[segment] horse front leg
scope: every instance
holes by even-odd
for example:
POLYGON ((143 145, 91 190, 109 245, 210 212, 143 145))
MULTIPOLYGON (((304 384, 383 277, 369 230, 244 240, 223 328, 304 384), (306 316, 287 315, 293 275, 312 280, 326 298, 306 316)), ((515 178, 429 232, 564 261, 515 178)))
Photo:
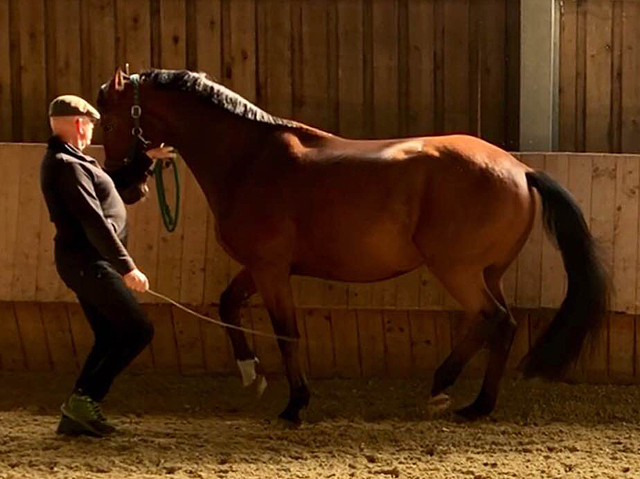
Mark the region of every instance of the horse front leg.
MULTIPOLYGON (((221 296, 219 310, 221 320, 226 324, 237 326, 241 326, 240 315, 240 310, 243 303, 257 292, 253 277, 245 267, 236 275, 221 296)), ((258 392, 259 396, 263 392, 266 385, 263 375, 259 374, 258 365, 258 360, 248 343, 244 332, 236 329, 228 328, 227 331, 231 341, 235 358, 241 373, 244 387, 249 386, 259 380, 258 392)))
POLYGON ((254 271, 253 275, 266 307, 269 312, 275 334, 288 339, 278 339, 278 344, 281 352, 290 389, 290 395, 288 404, 279 417, 293 425, 299 425, 301 421, 299 415, 301 410, 309 404, 310 394, 305 376, 301 367, 299 355, 299 334, 297 326, 295 310, 289 272, 287 268, 279 268, 269 267, 254 271))

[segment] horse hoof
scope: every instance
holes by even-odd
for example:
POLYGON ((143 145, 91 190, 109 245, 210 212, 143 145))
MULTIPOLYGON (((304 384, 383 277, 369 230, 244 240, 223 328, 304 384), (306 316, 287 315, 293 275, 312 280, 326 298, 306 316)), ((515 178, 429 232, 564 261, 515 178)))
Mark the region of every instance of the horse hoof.
POLYGON ((254 382, 255 384, 256 392, 256 396, 259 400, 263 395, 265 390, 268 384, 266 379, 264 375, 259 375, 254 382))
POLYGON ((288 425, 288 428, 295 428, 299 427, 302 423, 301 418, 300 420, 299 410, 287 407, 283 412, 279 414, 278 418, 284 425, 288 425))
POLYGON ((475 403, 470 405, 459 410, 455 411, 456 416, 464 420, 469 421, 474 421, 478 420, 487 416, 491 413, 491 410, 484 410, 475 404, 475 403))
POLYGON ((300 427, 302 423, 300 419, 294 420, 285 417, 284 418, 282 414, 278 416, 276 423, 279 428, 285 430, 294 430, 300 427))
POLYGON ((430 415, 433 416, 437 415, 445 411, 450 406, 451 400, 447 394, 441 393, 429 399, 427 403, 427 408, 430 415))

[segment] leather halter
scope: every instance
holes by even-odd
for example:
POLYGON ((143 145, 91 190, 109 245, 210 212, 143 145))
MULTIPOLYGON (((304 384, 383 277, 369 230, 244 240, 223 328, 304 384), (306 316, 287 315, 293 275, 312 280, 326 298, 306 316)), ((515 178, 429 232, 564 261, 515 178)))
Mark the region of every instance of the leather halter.
POLYGON ((136 140, 133 146, 133 152, 138 147, 137 142, 140 141, 144 147, 147 147, 151 142, 147 140, 143 137, 143 131, 141 127, 141 121, 142 109, 140 105, 140 79, 139 74, 132 74, 129 78, 133 87, 133 104, 131 108, 131 116, 134 125, 131 132, 135 139, 136 140))

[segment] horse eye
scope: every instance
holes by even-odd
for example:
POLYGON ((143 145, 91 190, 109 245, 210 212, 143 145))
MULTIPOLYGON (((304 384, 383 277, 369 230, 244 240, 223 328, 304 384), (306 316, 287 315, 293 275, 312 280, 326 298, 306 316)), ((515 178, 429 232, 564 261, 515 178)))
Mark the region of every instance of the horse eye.
POLYGON ((113 130, 113 125, 109 124, 105 124, 103 128, 105 132, 109 132, 113 130))

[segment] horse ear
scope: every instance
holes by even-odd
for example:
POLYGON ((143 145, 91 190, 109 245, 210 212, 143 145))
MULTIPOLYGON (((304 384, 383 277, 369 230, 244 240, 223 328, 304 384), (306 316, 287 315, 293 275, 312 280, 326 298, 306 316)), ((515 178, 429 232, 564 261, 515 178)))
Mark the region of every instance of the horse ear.
POLYGON ((123 90, 125 85, 125 75, 121 68, 119 67, 118 67, 115 73, 111 83, 112 88, 116 91, 119 92, 123 90))

